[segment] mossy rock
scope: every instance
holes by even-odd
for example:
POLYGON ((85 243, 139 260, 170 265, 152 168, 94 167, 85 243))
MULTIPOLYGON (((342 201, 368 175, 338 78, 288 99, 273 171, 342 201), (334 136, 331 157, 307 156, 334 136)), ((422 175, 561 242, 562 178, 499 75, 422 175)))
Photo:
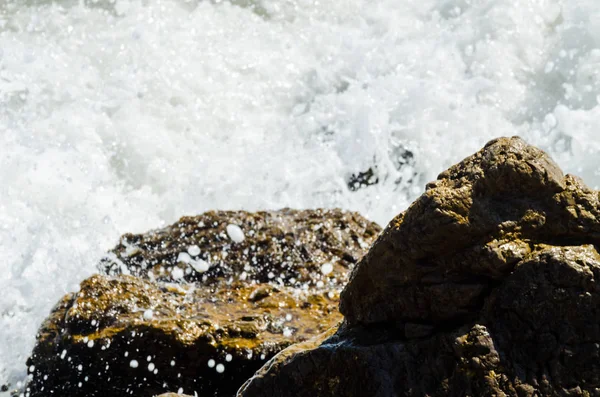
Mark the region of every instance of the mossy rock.
POLYGON ((380 231, 378 226, 357 214, 335 210, 286 210, 252 213, 241 211, 211 212, 194 217, 184 217, 174 225, 144 234, 123 236, 120 243, 98 266, 104 272, 81 282, 80 291, 64 296, 41 327, 35 348, 27 363, 32 378, 28 386, 30 396, 153 396, 170 390, 205 396, 232 396, 243 382, 275 354, 292 344, 312 338, 338 323, 342 319, 338 311, 339 293, 351 269, 380 231), (234 224, 241 230, 226 231, 234 224))

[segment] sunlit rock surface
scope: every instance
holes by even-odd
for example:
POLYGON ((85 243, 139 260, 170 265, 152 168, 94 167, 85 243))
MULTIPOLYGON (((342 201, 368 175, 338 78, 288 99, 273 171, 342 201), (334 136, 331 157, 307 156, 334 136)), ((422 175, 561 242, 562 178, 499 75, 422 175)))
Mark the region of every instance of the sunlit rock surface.
POLYGON ((337 310, 340 290, 347 280, 349 270, 375 238, 381 228, 357 214, 335 210, 311 210, 301 211, 285 209, 271 212, 210 212, 194 217, 184 217, 174 225, 142 235, 124 235, 119 245, 99 264, 104 275, 96 275, 82 282, 79 292, 64 296, 39 331, 37 344, 27 364, 33 380, 27 385, 31 396, 67 395, 72 396, 153 396, 167 391, 208 396, 231 396, 267 360, 290 344, 312 338, 338 323, 342 319, 337 310))
POLYGON ((578 178, 564 174, 545 153, 517 138, 502 138, 490 142, 482 150, 442 173, 406 211, 392 220, 367 254, 354 269, 349 283, 341 294, 341 310, 346 320, 338 327, 312 340, 286 349, 263 367, 239 392, 240 397, 277 396, 600 396, 600 257, 597 248, 600 243, 600 213, 599 192, 588 189, 578 178))

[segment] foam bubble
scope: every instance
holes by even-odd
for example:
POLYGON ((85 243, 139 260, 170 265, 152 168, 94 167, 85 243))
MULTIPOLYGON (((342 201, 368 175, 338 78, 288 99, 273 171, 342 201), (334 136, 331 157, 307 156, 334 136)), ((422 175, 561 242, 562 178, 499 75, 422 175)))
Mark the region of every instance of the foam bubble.
POLYGON ((187 252, 192 256, 196 256, 200 254, 200 249, 197 245, 193 245, 188 247, 187 252))
POLYGON ((233 242, 237 243, 241 243, 245 238, 244 234, 242 230, 238 225, 230 224, 225 228, 229 237, 233 242))
POLYGON ((323 263, 325 264, 321 265, 321 272, 323 275, 327 275, 331 273, 333 270, 333 265, 330 263, 323 263))

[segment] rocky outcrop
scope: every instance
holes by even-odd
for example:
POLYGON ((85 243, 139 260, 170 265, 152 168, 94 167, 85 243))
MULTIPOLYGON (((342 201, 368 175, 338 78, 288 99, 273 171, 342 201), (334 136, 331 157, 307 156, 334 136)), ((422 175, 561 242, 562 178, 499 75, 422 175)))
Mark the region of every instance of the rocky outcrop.
POLYGON ((597 248, 600 243, 600 194, 587 188, 578 178, 564 174, 545 153, 517 138, 501 138, 488 143, 481 151, 443 172, 407 210, 392 220, 354 270, 341 298, 340 310, 346 319, 340 326, 312 340, 290 347, 268 362, 239 392, 240 397, 282 396, 600 396, 600 257, 597 248))
POLYGON ((349 270, 380 231, 378 226, 356 214, 334 210, 299 211, 287 209, 273 212, 210 212, 194 217, 185 217, 169 227, 144 234, 123 236, 120 243, 98 266, 104 274, 94 276, 81 283, 80 290, 63 298, 40 329, 36 346, 28 362, 31 380, 28 386, 30 396, 153 396, 167 391, 208 396, 232 396, 243 382, 275 354, 291 344, 309 339, 335 325, 342 318, 337 309, 340 290, 347 278, 349 270))

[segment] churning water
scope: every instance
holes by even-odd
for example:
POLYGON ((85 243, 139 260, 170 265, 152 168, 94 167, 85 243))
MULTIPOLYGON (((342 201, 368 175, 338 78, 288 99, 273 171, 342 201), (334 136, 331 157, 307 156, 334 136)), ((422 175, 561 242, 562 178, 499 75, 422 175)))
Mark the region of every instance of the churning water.
POLYGON ((25 375, 24 361, 33 344, 36 329, 58 298, 95 270, 96 261, 125 231, 140 232, 210 209, 248 209, 337 206, 358 211, 383 224, 409 204, 438 173, 498 136, 519 135, 550 152, 566 171, 580 175, 592 188, 600 184, 600 8, 595 0, 261 0, 202 1, 169 0, 0 0, 0 383, 15 382, 25 375))

